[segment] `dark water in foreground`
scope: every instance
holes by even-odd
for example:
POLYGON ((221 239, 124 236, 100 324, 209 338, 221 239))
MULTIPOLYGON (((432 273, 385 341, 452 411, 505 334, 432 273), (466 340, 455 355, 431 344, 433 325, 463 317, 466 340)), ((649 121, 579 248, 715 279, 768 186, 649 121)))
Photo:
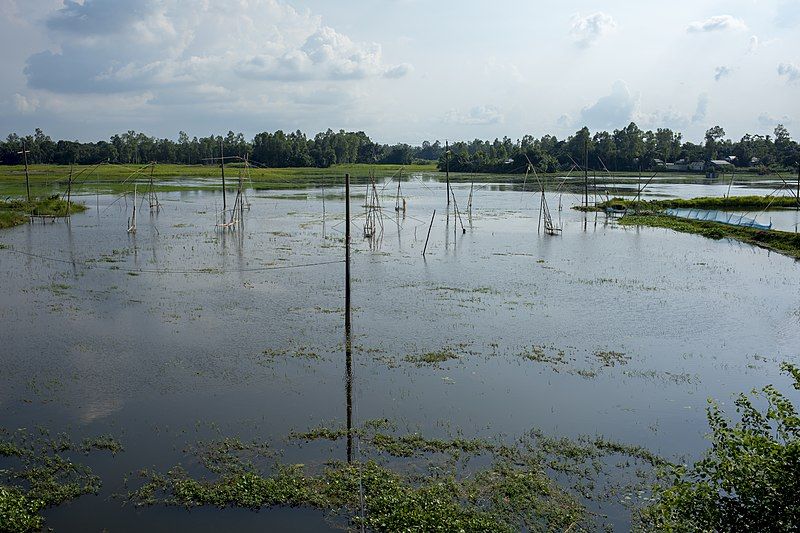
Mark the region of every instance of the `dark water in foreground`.
MULTIPOLYGON (((472 222, 465 217, 466 235, 445 220, 444 187, 415 181, 402 186, 409 203, 405 218, 394 216, 393 186, 386 188, 383 238, 376 242, 362 240, 363 198, 354 199, 353 314, 355 341, 354 422, 386 417, 403 430, 444 438, 454 435, 511 439, 535 427, 552 436, 600 435, 670 456, 697 457, 706 446, 705 399, 714 397, 731 410, 733 395, 771 383, 787 388, 777 366, 781 360, 800 361, 800 264, 789 258, 741 244, 646 228, 620 228, 603 216, 587 218, 569 209, 576 197, 548 197, 553 216, 564 224, 562 237, 537 235, 538 196, 476 187, 472 222), (457 346, 463 357, 439 366, 414 366, 403 357, 457 346), (518 355, 534 345, 565 353, 564 363, 551 364, 524 359, 518 355), (609 368, 594 353, 605 351, 623 352, 630 362, 609 368), (438 209, 425 261, 421 255, 432 210, 438 209)), ((47 512, 47 525, 57 530, 170 531, 177 529, 207 530, 318 529, 331 527, 322 513, 304 510, 136 509, 111 495, 126 492, 123 477, 145 466, 163 471, 187 460, 184 449, 196 441, 228 436, 265 440, 285 450, 283 460, 309 463, 346 458, 343 442, 289 449, 284 439, 289 431, 344 424, 345 392, 343 339, 343 203, 339 190, 328 190, 323 210, 321 190, 251 193, 244 228, 230 234, 213 228, 221 197, 216 193, 187 191, 162 195, 163 208, 156 216, 140 210, 137 235, 125 233, 130 206, 110 196, 84 198, 91 209, 67 223, 29 225, 2 232, 0 241, 18 253, 0 249, 0 342, 3 364, 0 373, 1 425, 11 429, 41 426, 76 437, 108 433, 123 441, 125 453, 86 460, 104 480, 103 492, 47 512), (263 351, 315 352, 319 357, 266 358, 263 351)), ((658 184, 660 194, 690 197, 710 193, 685 185, 658 184)), ((605 510, 620 529, 626 528, 627 512, 612 507, 605 510)), ((460 206, 466 206, 469 185, 455 187, 460 206)))

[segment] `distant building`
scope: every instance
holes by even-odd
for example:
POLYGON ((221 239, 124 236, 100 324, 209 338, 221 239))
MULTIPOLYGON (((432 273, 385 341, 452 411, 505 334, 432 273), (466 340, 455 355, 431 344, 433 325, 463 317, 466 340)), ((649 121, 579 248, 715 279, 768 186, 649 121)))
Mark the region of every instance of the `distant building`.
POLYGON ((702 161, 697 161, 699 162, 693 162, 689 163, 688 168, 688 170, 693 171, 701 172, 705 169, 706 163, 702 161))
POLYGON ((665 166, 666 171, 685 172, 689 170, 688 165, 685 159, 680 159, 672 163, 666 163, 665 166))
POLYGON ((712 179, 717 177, 718 175, 723 174, 728 171, 733 172, 735 166, 728 160, 712 160, 705 164, 706 176, 712 179))

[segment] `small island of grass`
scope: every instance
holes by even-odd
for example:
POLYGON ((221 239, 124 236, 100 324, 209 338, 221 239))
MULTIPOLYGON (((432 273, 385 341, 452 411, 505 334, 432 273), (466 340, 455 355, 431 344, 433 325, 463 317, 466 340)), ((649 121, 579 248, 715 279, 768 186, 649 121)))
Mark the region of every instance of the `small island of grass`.
POLYGON ((60 217, 65 217, 72 213, 84 212, 87 208, 83 205, 67 201, 56 195, 44 199, 22 200, 10 200, 0 201, 0 229, 8 228, 20 225, 29 221, 31 216, 60 217))

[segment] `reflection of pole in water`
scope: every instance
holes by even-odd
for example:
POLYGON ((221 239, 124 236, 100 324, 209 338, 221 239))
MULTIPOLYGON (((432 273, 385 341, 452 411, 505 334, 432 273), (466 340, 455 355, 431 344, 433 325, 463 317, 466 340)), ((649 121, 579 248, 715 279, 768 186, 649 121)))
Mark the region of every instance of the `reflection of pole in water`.
POLYGON ((72 231, 71 224, 66 224, 67 238, 68 247, 69 251, 70 261, 72 267, 74 279, 78 278, 77 262, 75 256, 75 247, 73 239, 73 235, 72 231))
POLYGON ((345 174, 345 209, 346 213, 345 234, 345 341, 346 363, 346 402, 347 446, 347 459, 348 463, 352 462, 352 383, 353 379, 352 368, 352 348, 351 325, 351 286, 350 263, 350 243, 351 239, 350 230, 350 174, 345 174))

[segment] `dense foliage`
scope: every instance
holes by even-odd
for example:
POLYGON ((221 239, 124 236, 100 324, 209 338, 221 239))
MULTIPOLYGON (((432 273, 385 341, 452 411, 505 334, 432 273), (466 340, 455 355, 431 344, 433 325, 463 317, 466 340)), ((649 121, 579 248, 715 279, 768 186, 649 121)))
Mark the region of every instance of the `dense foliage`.
MULTIPOLYGON (((368 163, 409 164, 415 161, 438 161, 441 171, 447 167, 445 144, 426 141, 419 146, 404 144, 388 145, 374 142, 364 132, 326 131, 309 138, 301 131, 289 132, 259 133, 251 140, 231 131, 225 136, 191 137, 180 131, 177 140, 155 138, 133 131, 112 136, 108 141, 84 142, 63 140, 55 141, 38 129, 35 134, 22 137, 13 133, 0 143, 0 163, 5 164, 21 164, 23 142, 30 163, 91 164, 103 161, 137 164, 150 162, 188 164, 212 163, 222 150, 226 156, 247 156, 254 162, 271 167, 326 167, 336 164, 368 163)), ((634 122, 626 127, 609 133, 605 131, 592 134, 586 127, 563 140, 549 134, 537 139, 528 134, 515 142, 507 137, 490 141, 476 139, 470 142, 455 142, 450 146, 449 169, 458 172, 525 172, 529 159, 542 173, 567 170, 586 161, 589 167, 599 170, 631 171, 656 167, 656 161, 673 162, 677 160, 697 161, 734 156, 735 166, 755 168, 765 171, 769 168, 794 168, 800 158, 800 149, 782 124, 775 128, 774 136, 746 135, 738 141, 726 140, 724 130, 717 125, 707 131, 704 143, 684 142, 680 133, 667 129, 643 131, 634 122)))
MULTIPOLYGON (((735 403, 741 420, 733 424, 724 417, 713 401, 708 410, 712 447, 703 459, 690 467, 681 467, 672 472, 670 485, 660 490, 656 503, 645 511, 643 517, 645 528, 674 531, 797 531, 800 527, 800 421, 796 408, 788 398, 770 384, 759 391, 753 391, 753 398, 741 394, 735 403)), ((782 368, 793 377, 795 389, 800 390, 800 369, 785 363, 782 368)))
POLYGON ((286 133, 282 131, 258 133, 252 140, 246 140, 243 134, 230 131, 226 136, 190 137, 184 132, 180 132, 177 141, 155 138, 133 131, 112 136, 109 141, 83 142, 62 140, 54 141, 37 128, 35 134, 23 137, 11 133, 4 141, 0 141, 0 161, 4 164, 21 164, 23 142, 28 154, 28 162, 34 164, 92 164, 104 161, 127 164, 137 164, 150 162, 184 164, 212 164, 221 152, 226 156, 248 157, 256 163, 272 167, 326 167, 336 164, 369 163, 410 164, 416 159, 436 160, 443 150, 437 147, 417 148, 402 144, 392 146, 375 143, 364 132, 326 131, 309 138, 300 131, 286 133))
POLYGON ((765 172, 770 168, 795 168, 800 160, 800 147, 783 125, 776 126, 774 136, 746 135, 739 141, 726 140, 724 131, 719 125, 707 130, 704 144, 683 142, 681 133, 659 128, 655 132, 641 130, 634 122, 626 127, 612 132, 601 131, 592 135, 587 127, 564 139, 560 140, 550 134, 537 139, 528 135, 515 142, 506 137, 491 143, 477 139, 471 142, 456 142, 451 145, 449 163, 442 154, 439 161, 439 169, 444 170, 447 164, 452 172, 482 172, 521 173, 527 170, 529 160, 541 172, 553 172, 587 165, 589 169, 617 171, 636 171, 656 168, 662 163, 683 160, 688 162, 724 159, 733 156, 732 162, 737 167, 758 169, 765 172))

